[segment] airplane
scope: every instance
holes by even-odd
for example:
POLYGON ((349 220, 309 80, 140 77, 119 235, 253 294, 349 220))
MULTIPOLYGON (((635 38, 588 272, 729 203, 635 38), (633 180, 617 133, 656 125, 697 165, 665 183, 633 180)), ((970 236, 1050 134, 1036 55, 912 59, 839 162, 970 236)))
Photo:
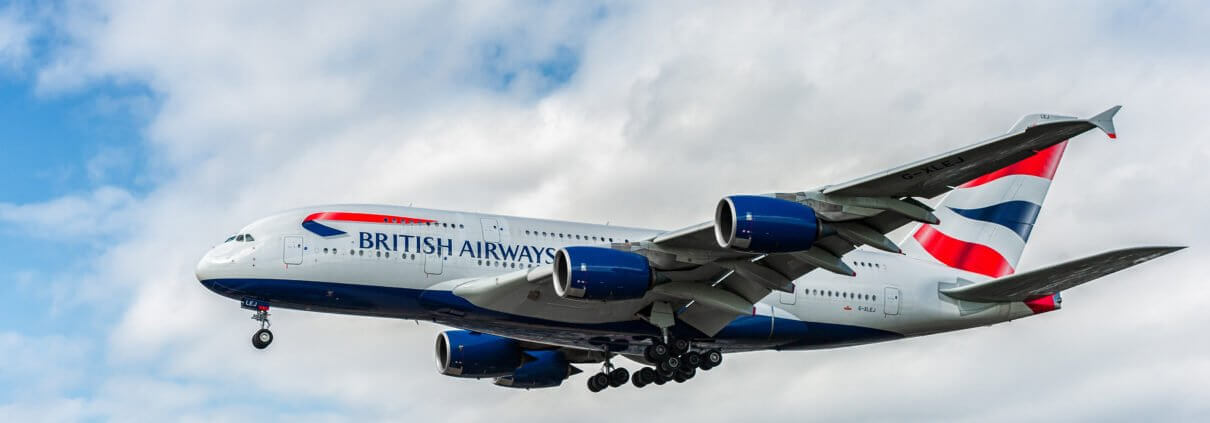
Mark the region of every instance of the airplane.
POLYGON ((1113 121, 1120 105, 1087 119, 1049 114, 1025 115, 1003 135, 854 180, 804 191, 722 197, 711 220, 670 231, 386 205, 325 205, 285 211, 251 223, 205 254, 196 267, 197 280, 209 290, 239 302, 261 326, 252 337, 253 347, 264 350, 273 340, 269 319, 271 307, 331 313, 429 321, 454 328, 437 335, 435 353, 440 374, 461 378, 490 378, 499 386, 528 389, 559 386, 586 364, 602 366, 586 380, 593 393, 630 383, 637 387, 686 381, 721 364, 724 353, 764 350, 791 351, 851 346, 986 326, 1059 310, 1062 291, 1184 248, 1160 246, 1119 249, 1021 273, 1018 264, 1069 139, 1095 128, 1116 139, 1113 121), (635 374, 612 360, 621 356, 643 365, 635 374), (888 233, 914 224, 902 243, 889 240, 888 233), (934 207, 923 202, 945 195, 934 207))

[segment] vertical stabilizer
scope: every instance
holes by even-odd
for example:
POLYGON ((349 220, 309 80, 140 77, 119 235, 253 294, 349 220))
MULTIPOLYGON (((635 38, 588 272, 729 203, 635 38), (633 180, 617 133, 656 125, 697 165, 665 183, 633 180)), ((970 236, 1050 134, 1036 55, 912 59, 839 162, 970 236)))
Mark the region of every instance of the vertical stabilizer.
MULTIPOLYGON (((935 212, 941 224, 919 224, 900 245, 906 255, 942 263, 947 266, 996 278, 1014 273, 1033 228, 1068 141, 1064 141, 1021 161, 963 184, 948 194, 937 207, 935 212)), ((1010 132, 1019 132, 1042 121, 1073 119, 1065 116, 1037 114, 1024 117, 1014 125, 1010 132)))

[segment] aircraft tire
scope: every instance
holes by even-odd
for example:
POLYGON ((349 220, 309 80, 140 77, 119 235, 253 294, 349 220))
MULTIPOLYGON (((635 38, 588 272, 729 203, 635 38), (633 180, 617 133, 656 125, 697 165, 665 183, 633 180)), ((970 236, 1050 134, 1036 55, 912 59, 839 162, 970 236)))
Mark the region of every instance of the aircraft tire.
POLYGON ((722 352, 717 349, 710 349, 702 355, 702 370, 710 370, 704 368, 708 366, 712 369, 719 366, 722 362, 722 352))
POLYGON ((669 354, 669 347, 661 342, 658 342, 646 347, 644 351, 644 356, 648 361, 657 363, 665 359, 669 354))
POLYGON ((272 342, 274 337, 271 331, 267 329, 259 329, 252 337, 252 342, 253 346, 257 349, 264 349, 268 347, 272 342))
POLYGON ((616 388, 621 386, 625 384, 629 381, 631 376, 628 370, 624 368, 617 368, 608 374, 609 381, 609 385, 616 388))

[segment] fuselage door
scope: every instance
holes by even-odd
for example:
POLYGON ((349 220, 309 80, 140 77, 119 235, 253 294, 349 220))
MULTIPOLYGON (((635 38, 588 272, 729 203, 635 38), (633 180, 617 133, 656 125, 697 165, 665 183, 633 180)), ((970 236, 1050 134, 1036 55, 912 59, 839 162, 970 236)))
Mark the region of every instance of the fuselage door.
POLYGON ((887 315, 899 315, 900 295, 900 289, 893 287, 886 287, 884 291, 884 313, 887 315))
POLYGON ((444 257, 435 252, 436 253, 426 254, 424 255, 425 259, 424 266, 425 273, 431 275, 438 275, 442 273, 443 267, 444 257))
POLYGON ((500 242, 500 232, 501 230, 496 219, 482 218, 481 223, 484 242, 500 242))
POLYGON ((303 236, 283 236, 283 259, 285 264, 292 265, 298 265, 302 264, 303 258, 303 236))
POLYGON ((780 290, 780 303, 787 305, 795 305, 798 289, 795 283, 793 288, 793 292, 788 293, 780 290))

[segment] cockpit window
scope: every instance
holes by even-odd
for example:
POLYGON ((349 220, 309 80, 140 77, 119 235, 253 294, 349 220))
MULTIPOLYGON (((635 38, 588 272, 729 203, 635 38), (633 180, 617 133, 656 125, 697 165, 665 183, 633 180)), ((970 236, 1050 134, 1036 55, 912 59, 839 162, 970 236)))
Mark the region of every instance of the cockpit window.
POLYGON ((245 235, 241 234, 239 234, 238 236, 237 234, 236 241, 239 242, 243 242, 245 239, 245 235))
POLYGON ((246 242, 250 242, 254 241, 254 239, 252 235, 250 234, 245 234, 244 237, 244 241, 246 242))
POLYGON ((233 241, 236 237, 235 235, 232 235, 224 241, 224 243, 233 241))

